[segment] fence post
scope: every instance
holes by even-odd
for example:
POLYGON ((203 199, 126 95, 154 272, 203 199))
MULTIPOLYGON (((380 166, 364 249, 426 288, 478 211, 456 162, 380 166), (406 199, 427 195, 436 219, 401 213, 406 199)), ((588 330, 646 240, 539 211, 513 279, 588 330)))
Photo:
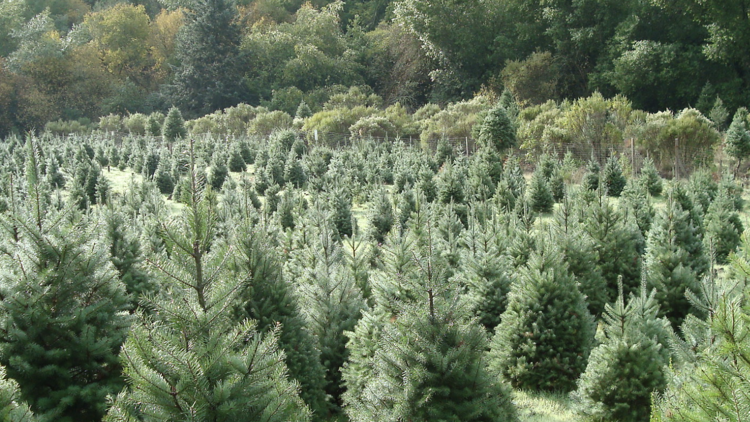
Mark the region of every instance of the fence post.
POLYGON ((678 176, 678 151, 679 143, 678 138, 675 138, 674 145, 674 154, 673 175, 673 179, 677 178, 678 176))

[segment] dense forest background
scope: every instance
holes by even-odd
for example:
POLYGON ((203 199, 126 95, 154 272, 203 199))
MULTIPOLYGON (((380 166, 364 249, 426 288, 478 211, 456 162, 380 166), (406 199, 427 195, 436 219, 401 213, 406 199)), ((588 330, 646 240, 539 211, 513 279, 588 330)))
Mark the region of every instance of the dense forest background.
POLYGON ((621 93, 635 108, 651 112, 695 107, 708 117, 717 103, 731 112, 750 101, 750 59, 744 52, 750 36, 746 1, 719 2, 715 0, 641 1, 527 1, 513 0, 459 1, 389 0, 359 1, 241 0, 139 0, 134 2, 71 0, 4 0, 0 6, 0 135, 44 128, 45 123, 59 119, 87 124, 104 115, 163 112, 176 105, 189 119, 242 103, 294 114, 302 100, 316 113, 334 95, 356 85, 381 97, 386 107, 397 103, 412 112, 427 103, 445 104, 509 89, 521 107, 588 96, 598 91, 607 99, 621 93))

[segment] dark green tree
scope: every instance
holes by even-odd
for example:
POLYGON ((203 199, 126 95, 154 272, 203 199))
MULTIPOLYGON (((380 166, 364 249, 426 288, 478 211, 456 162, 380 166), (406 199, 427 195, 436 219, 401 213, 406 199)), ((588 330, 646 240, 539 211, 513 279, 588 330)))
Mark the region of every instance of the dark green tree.
POLYGON ((0 336, 0 363, 6 367, 9 376, 19 383, 22 398, 36 414, 46 420, 69 421, 99 421, 106 410, 106 395, 118 393, 123 383, 117 356, 118 350, 127 335, 130 318, 127 313, 130 302, 97 232, 96 220, 77 217, 73 210, 53 211, 42 202, 38 175, 33 164, 27 168, 29 206, 13 205, 13 212, 2 217, 2 225, 11 236, 5 243, 0 275, 0 323, 2 328, 0 336))
POLYGON ((583 178, 582 186, 591 191, 595 191, 599 188, 600 180, 600 174, 601 168, 599 164, 596 160, 592 158, 589 162, 586 168, 586 172, 583 178))
POLYGON ((373 239, 378 243, 382 243, 394 224, 394 216, 393 207, 387 193, 385 190, 374 193, 372 204, 370 208, 368 219, 370 224, 370 232, 373 239))
POLYGON ((236 147, 231 149, 230 156, 228 165, 229 171, 234 172, 244 172, 246 169, 246 163, 243 158, 242 153, 239 147, 236 147))
POLYGON ((548 213, 552 211, 555 203, 552 193, 546 180, 545 181, 544 173, 540 166, 534 173, 527 191, 529 205, 532 211, 540 213, 548 213))
POLYGON ((171 107, 163 123, 161 134, 164 140, 171 142, 181 139, 187 136, 187 131, 184 124, 184 120, 180 111, 177 107, 171 107))
POLYGON ((332 213, 331 217, 337 238, 351 237, 353 233, 352 216, 352 204, 351 199, 348 193, 342 189, 338 188, 330 197, 330 203, 329 205, 332 213))
POLYGON ((740 244, 740 236, 744 231, 744 227, 738 213, 735 211, 733 200, 724 192, 720 192, 718 197, 711 203, 704 218, 704 249, 717 264, 727 264, 729 254, 735 251, 740 244))
POLYGON ((517 388, 552 391, 569 391, 575 389, 575 381, 584 370, 592 347, 594 332, 594 321, 587 309, 584 296, 579 292, 575 278, 569 274, 558 249, 551 245, 546 245, 532 253, 527 264, 518 271, 517 280, 511 287, 507 308, 492 340, 489 357, 491 367, 517 388))
POLYGON ((136 305, 142 295, 153 293, 157 290, 157 285, 141 266, 144 259, 141 244, 136 231, 130 228, 134 226, 133 222, 128 222, 122 212, 112 209, 108 209, 104 212, 105 234, 109 248, 110 258, 128 294, 130 294, 132 303, 136 305))
POLYGON ((150 114, 147 121, 146 130, 147 134, 154 137, 162 135, 162 125, 164 121, 165 117, 162 113, 158 112, 153 112, 155 113, 150 114))
POLYGON ((736 111, 732 121, 727 131, 725 139, 725 152, 731 157, 737 160, 737 166, 734 173, 738 172, 744 159, 750 156, 750 132, 747 125, 748 110, 742 106, 736 111))
POLYGON ((662 191, 662 179, 657 170, 652 159, 650 157, 646 157, 643 162, 643 165, 641 169, 640 178, 645 179, 646 186, 650 195, 655 197, 661 195, 662 191))
POLYGON ((690 252, 694 244, 700 242, 690 224, 688 214, 682 210, 679 204, 670 197, 667 202, 666 208, 658 214, 648 235, 645 254, 646 280, 648 288, 656 290, 656 297, 661 309, 660 316, 667 316, 674 326, 678 328, 691 308, 685 293, 688 289, 695 291, 699 281, 694 265, 696 260, 706 260, 703 256, 699 257, 693 256, 690 252))
POLYGON ((602 179, 603 185, 606 190, 607 195, 614 197, 619 197, 625 187, 627 181, 623 174, 619 159, 613 155, 608 158, 602 173, 602 179))
POLYGON ((487 114, 481 124, 477 141, 483 145, 494 147, 497 152, 502 153, 515 146, 517 142, 516 135, 516 127, 510 119, 507 110, 500 104, 496 104, 487 114))
POLYGON ((219 192, 224 184, 228 176, 229 172, 226 164, 227 160, 223 154, 216 154, 212 161, 210 170, 208 178, 208 183, 214 191, 219 192))
POLYGON ((597 340, 599 344, 591 353, 588 365, 578 382, 578 388, 572 395, 575 407, 582 414, 602 420, 613 420, 625 422, 638 422, 648 420, 652 394, 661 391, 666 385, 665 367, 670 363, 670 352, 665 343, 671 331, 669 322, 664 318, 659 317, 659 308, 655 290, 648 296, 643 286, 639 296, 631 295, 626 305, 621 292, 614 304, 607 304, 603 319, 602 329, 597 332, 597 340))
POLYGON ((294 151, 289 151, 284 169, 284 173, 283 178, 287 183, 291 183, 295 187, 300 188, 306 183, 307 176, 300 160, 294 151))
POLYGON ((239 273, 251 276, 243 284, 236 311, 239 320, 249 318, 258 322, 258 331, 272 333, 280 325, 278 342, 280 347, 285 353, 290 378, 299 382, 301 390, 300 395, 313 412, 313 420, 325 420, 330 410, 325 394, 326 383, 324 369, 320 360, 320 352, 317 348, 317 343, 307 328, 296 297, 293 293, 291 286, 283 277, 280 261, 274 254, 273 236, 268 236, 267 232, 260 227, 246 228, 234 235, 240 252, 239 273))
POLYGON ((234 4, 225 0, 196 0, 185 15, 185 23, 177 37, 175 50, 179 65, 175 68, 173 83, 167 87, 168 98, 191 118, 208 114, 217 110, 235 106, 247 97, 247 89, 244 81, 245 59, 240 50, 241 32, 235 18, 237 13, 234 4))

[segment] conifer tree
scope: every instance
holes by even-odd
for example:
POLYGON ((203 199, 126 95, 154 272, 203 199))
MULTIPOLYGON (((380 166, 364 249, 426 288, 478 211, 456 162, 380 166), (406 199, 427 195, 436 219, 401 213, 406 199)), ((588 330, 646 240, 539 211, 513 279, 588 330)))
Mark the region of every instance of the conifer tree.
POLYGON ((552 211, 555 202, 544 175, 543 169, 539 168, 534 173, 530 184, 528 188, 528 199, 529 205, 532 211, 540 213, 548 213, 552 211))
POLYGON ((278 332, 260 334, 256 322, 246 320, 238 323, 232 314, 241 290, 242 279, 231 275, 229 263, 236 259, 235 253, 216 239, 217 223, 215 206, 200 189, 196 176, 194 159, 191 151, 190 203, 178 222, 163 223, 161 228, 166 244, 166 253, 150 263, 168 296, 148 298, 148 304, 154 311, 149 315, 140 312, 121 353, 129 386, 116 397, 104 421, 157 421, 190 420, 199 421, 254 420, 273 421, 308 420, 311 414, 300 398, 297 384, 288 380, 284 354, 277 346, 278 332))
POLYGON ((4 367, 0 366, 0 420, 11 422, 35 422, 38 420, 29 407, 22 399, 20 390, 18 384, 12 379, 6 378, 6 371, 4 367))
POLYGON ((507 297, 513 279, 512 275, 513 271, 508 257, 504 255, 504 245, 500 239, 503 239, 500 217, 494 216, 483 220, 475 217, 476 213, 469 221, 469 227, 461 236, 464 245, 461 270, 457 276, 466 284, 465 300, 471 312, 489 332, 493 332, 495 327, 500 323, 500 318, 507 305, 507 297))
POLYGON ((595 243, 595 248, 599 253, 597 263, 606 282, 607 290, 607 303, 612 302, 616 296, 618 279, 621 275, 625 293, 635 292, 640 284, 641 278, 642 254, 645 245, 644 240, 638 227, 633 220, 632 216, 628 216, 613 206, 606 197, 600 196, 583 210, 582 227, 595 243))
POLYGON ((438 176, 437 186, 438 192, 438 198, 440 202, 444 204, 453 203, 459 204, 464 202, 465 198, 464 186, 465 182, 465 175, 456 163, 447 162, 443 167, 438 176))
POLYGON ((148 135, 156 137, 162 135, 162 127, 165 117, 162 113, 158 112, 150 113, 148 120, 147 119, 146 131, 148 135))
POLYGON ((626 183, 619 160, 615 155, 610 156, 605 165, 602 175, 602 181, 608 195, 612 197, 619 197, 625 187, 626 183))
POLYGON ((744 232, 744 228, 738 213, 734 209, 734 205, 732 200, 726 192, 721 192, 717 198, 710 205, 704 218, 704 250, 719 264, 726 264, 730 253, 736 250, 740 243, 740 236, 744 232))
POLYGON ((725 150, 728 155, 738 161, 735 173, 738 172, 744 159, 750 156, 750 132, 747 125, 748 110, 741 106, 736 112, 726 134, 725 141, 725 150))
POLYGON ((369 213, 370 232, 373 239, 378 243, 382 243, 394 224, 394 220, 393 207, 386 191, 382 190, 374 194, 374 198, 369 213))
POLYGON ((687 289, 695 291, 698 283, 698 276, 693 265, 698 258, 691 255, 689 251, 690 245, 700 241, 696 236, 690 225, 688 216, 674 199, 670 197, 667 202, 667 207, 659 213, 647 238, 645 258, 647 287, 656 291, 656 297, 661 308, 661 316, 667 316, 675 328, 679 326, 691 308, 685 294, 687 289))
POLYGON ((487 114, 480 126, 477 141, 482 145, 492 147, 501 154, 508 149, 514 147, 517 143, 515 126, 510 119, 506 110, 501 104, 496 104, 487 114))
POLYGON ((562 172, 559 168, 555 168, 548 182, 554 201, 558 203, 562 201, 565 195, 565 189, 566 191, 565 183, 562 172))
POLYGON ((99 421, 106 409, 105 396, 118 392, 122 385, 116 352, 126 337, 130 319, 126 311, 129 305, 127 294, 108 258, 107 248, 98 236, 96 221, 79 217, 70 207, 57 212, 45 202, 45 186, 39 176, 36 156, 32 145, 27 161, 26 174, 27 184, 25 206, 14 193, 11 212, 0 220, 8 237, 0 263, 0 363, 6 367, 8 376, 18 382, 22 398, 41 419, 61 421, 99 421))
POLYGON ((240 52, 241 30, 235 19, 237 14, 235 3, 224 0, 200 0, 192 3, 184 18, 185 22, 176 39, 176 54, 179 64, 175 69, 172 84, 167 87, 167 94, 170 99, 191 117, 201 116, 236 105, 245 99, 248 91, 243 76, 246 64, 245 56, 240 52))
POLYGON ((572 200, 566 197, 554 214, 554 224, 552 228, 553 241, 559 246, 565 262, 571 275, 578 279, 579 289, 586 298, 587 307, 592 315, 597 316, 601 315, 608 300, 608 289, 600 268, 597 264, 599 253, 596 248, 596 244, 582 228, 576 208, 572 200))
POLYGON ((312 111, 309 106, 308 106, 304 100, 302 100, 299 105, 297 109, 295 114, 295 118, 304 119, 312 116, 313 115, 312 111))
POLYGON ((284 173, 283 177, 286 182, 290 183, 297 188, 301 188, 305 184, 307 176, 301 162, 294 151, 290 151, 288 155, 284 169, 284 173))
POLYGON ((657 422, 674 422, 679 421, 698 422, 717 421, 740 422, 747 419, 747 399, 750 395, 750 383, 745 375, 750 369, 747 357, 750 350, 750 333, 746 322, 749 316, 746 303, 747 274, 750 267, 748 259, 748 238, 743 236, 742 247, 729 266, 729 277, 723 278, 705 277, 698 290, 690 295, 693 306, 700 310, 701 318, 689 314, 681 328, 682 336, 673 335, 670 342, 675 356, 667 374, 668 384, 664 393, 657 396, 652 409, 651 420, 657 422))
POLYGON ((352 216, 352 205, 350 195, 340 188, 334 191, 330 198, 331 217, 337 238, 351 237, 353 233, 352 216))
POLYGON ((545 245, 541 250, 533 252, 527 264, 518 271, 517 282, 512 285, 506 310, 492 340, 489 357, 491 367, 517 388, 553 391, 569 391, 575 388, 575 381, 585 368, 592 345, 594 330, 593 319, 586 308, 585 299, 576 286, 576 280, 569 273, 558 250, 550 245, 545 245))
POLYGON ((318 207, 312 210, 310 226, 316 228, 310 235, 310 244, 298 253, 297 258, 287 263, 288 270, 299 275, 297 289, 303 311, 311 331, 320 346, 322 363, 326 370, 326 392, 337 405, 341 405, 341 395, 344 391, 340 371, 348 356, 344 332, 353 330, 365 305, 362 294, 357 285, 355 277, 344 264, 343 251, 339 244, 334 240, 335 232, 326 212, 318 207))
POLYGON ((228 176, 229 171, 226 164, 227 160, 223 154, 216 154, 213 159, 208 179, 208 183, 214 191, 219 192, 228 176))
POLYGON ((583 178, 582 185, 584 187, 588 190, 593 191, 597 190, 599 188, 600 180, 600 176, 601 168, 597 160, 592 157, 588 164, 586 168, 586 172, 583 178))
POLYGON ((246 163, 238 146, 231 149, 228 167, 230 172, 244 172, 246 169, 246 163))
POLYGON ((154 180, 161 194, 167 195, 171 195, 173 192, 175 187, 175 183, 169 170, 167 160, 162 160, 154 176, 154 180))
POLYGON ((279 258, 274 255, 274 247, 271 236, 267 236, 268 231, 259 227, 245 229, 234 235, 240 252, 239 266, 241 274, 249 274, 250 277, 242 287, 236 311, 239 320, 250 318, 257 321, 259 331, 272 333, 279 323, 279 346, 285 353, 290 378, 299 382, 301 390, 300 395, 313 412, 313 420, 324 420, 328 414, 330 405, 326 399, 325 390, 326 383, 324 369, 320 360, 320 352, 313 337, 307 328, 304 318, 299 308, 298 301, 289 284, 284 280, 279 258))
POLYGON ((629 179, 622 193, 622 199, 621 203, 628 212, 632 214, 639 229, 644 238, 650 229, 655 215, 655 211, 650 200, 650 196, 647 185, 648 181, 644 178, 637 179, 629 179))
POLYGON ((168 142, 173 142, 186 136, 187 136, 187 131, 184 124, 184 120, 180 111, 177 107, 172 107, 169 111, 162 125, 162 135, 164 140, 168 142))
POLYGON ((667 385, 664 369, 669 363, 670 353, 665 344, 670 332, 669 322, 664 318, 658 318, 659 308, 655 290, 648 296, 644 285, 639 296, 631 295, 626 306, 621 290, 615 304, 607 304, 603 319, 603 328, 597 332, 598 346, 594 348, 590 355, 588 365, 578 382, 578 388, 572 395, 576 409, 582 414, 602 420, 609 420, 625 422, 638 422, 648 420, 652 393, 663 389, 667 385))
POLYGON ((517 421, 509 396, 509 390, 488 372, 483 357, 487 342, 483 328, 469 319, 459 304, 457 287, 446 278, 446 262, 441 258, 439 241, 432 232, 431 221, 425 217, 434 213, 418 207, 406 237, 389 236, 388 242, 394 251, 374 287, 377 300, 374 310, 365 314, 355 332, 349 334, 352 357, 344 372, 349 390, 345 396, 345 410, 352 421, 452 420, 473 421, 498 420, 517 421))
POLYGON ((657 170, 653 161, 650 157, 645 157, 641 171, 640 178, 645 181, 649 194, 655 197, 661 195, 663 186, 662 179, 657 170))
POLYGON ((141 295, 155 292, 157 287, 151 278, 140 265, 143 259, 141 244, 135 233, 129 227, 123 214, 113 209, 107 209, 104 213, 103 217, 105 224, 105 235, 109 248, 110 258, 127 292, 131 297, 132 304, 136 306, 141 295))

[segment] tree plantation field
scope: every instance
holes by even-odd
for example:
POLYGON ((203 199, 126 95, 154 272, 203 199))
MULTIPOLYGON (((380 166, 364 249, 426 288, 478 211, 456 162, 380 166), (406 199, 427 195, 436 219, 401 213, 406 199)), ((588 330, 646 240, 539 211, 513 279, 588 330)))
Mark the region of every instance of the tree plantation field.
POLYGON ((296 130, 277 130, 267 137, 188 137, 176 112, 164 122, 164 137, 92 135, 8 137, 0 145, 0 369, 0 413, 10 421, 626 421, 745 421, 747 384, 746 282, 750 269, 742 184, 732 176, 733 166, 699 168, 683 180, 663 180, 651 159, 634 168, 623 153, 582 161, 568 154, 544 153, 521 161, 507 149, 515 143, 503 108, 483 121, 475 154, 443 141, 435 151, 397 141, 361 139, 339 148, 307 140, 296 130))

